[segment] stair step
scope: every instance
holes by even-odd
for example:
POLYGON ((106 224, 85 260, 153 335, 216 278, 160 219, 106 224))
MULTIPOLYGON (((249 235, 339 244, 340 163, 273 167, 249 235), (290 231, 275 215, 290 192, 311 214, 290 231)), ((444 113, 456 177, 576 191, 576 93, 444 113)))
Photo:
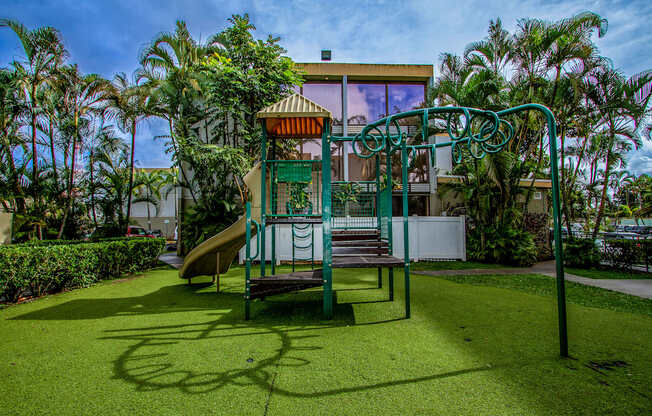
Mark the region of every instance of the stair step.
POLYGON ((386 247, 337 247, 333 247, 332 252, 333 256, 357 256, 380 255, 384 255, 388 254, 388 248, 386 247))
POLYGON ((333 241, 332 244, 333 247, 388 247, 389 245, 386 240, 371 239, 369 240, 364 240, 342 241, 333 241))
POLYGON ((310 284, 314 283, 323 284, 322 271, 320 268, 315 270, 274 275, 255 278, 251 278, 250 281, 252 284, 267 285, 265 286, 275 285, 298 284, 308 283, 310 284))
POLYGON ((250 289, 250 299, 255 299, 269 296, 294 292, 320 286, 322 285, 322 283, 313 282, 311 283, 292 284, 276 285, 259 284, 253 285, 250 289))
POLYGON ((371 240, 379 238, 379 233, 371 231, 367 231, 363 232, 333 232, 332 237, 332 241, 343 241, 364 240, 371 240))

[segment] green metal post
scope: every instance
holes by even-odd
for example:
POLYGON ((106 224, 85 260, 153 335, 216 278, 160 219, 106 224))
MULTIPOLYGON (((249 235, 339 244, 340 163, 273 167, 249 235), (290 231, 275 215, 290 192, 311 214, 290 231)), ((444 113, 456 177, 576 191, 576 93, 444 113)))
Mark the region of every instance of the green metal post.
MULTIPOLYGON (((376 207, 376 211, 377 227, 379 243, 382 237, 381 224, 381 211, 380 206, 381 202, 380 179, 380 156, 376 154, 375 159, 376 181, 375 185, 376 187, 376 202, 375 200, 376 207)), ((378 267, 378 288, 382 288, 382 267, 378 267)))
POLYGON ((333 314, 332 277, 332 268, 331 213, 331 164, 330 141, 330 119, 324 119, 322 138, 322 213, 323 247, 323 313, 325 319, 331 319, 333 314))
POLYGON ((388 205, 387 213, 388 229, 388 252, 390 256, 393 255, 393 208, 392 204, 393 200, 392 197, 393 192, 392 161, 391 162, 392 153, 390 149, 391 146, 388 145, 386 149, 386 171, 387 181, 386 186, 389 190, 387 191, 388 205))
POLYGON ((377 225, 377 229, 380 236, 381 230, 381 200, 380 177, 380 156, 376 155, 375 159, 376 177, 376 184, 375 182, 376 190, 376 199, 375 203, 376 205, 375 209, 376 211, 377 225))
POLYGON ((260 256, 260 276, 265 277, 265 262, 266 258, 265 254, 265 242, 266 214, 266 185, 267 181, 266 179, 267 175, 266 146, 267 146, 266 141, 267 137, 265 120, 263 119, 261 123, 262 124, 261 147, 261 226, 260 235, 261 247, 259 248, 260 256))
POLYGON ((250 320, 250 288, 251 266, 250 241, 251 239, 251 206, 250 202, 246 202, 246 238, 245 261, 245 320, 250 320))
POLYGON ((394 300, 394 271, 393 267, 390 267, 389 270, 388 285, 389 283, 389 300, 392 301, 394 300))
POLYGON ((401 145, 402 180, 402 211, 403 215, 404 255, 404 267, 405 289, 405 312, 408 319, 411 317, 410 302, 410 265, 409 242, 408 191, 408 158, 406 144, 404 140, 401 145))
POLYGON ((566 306, 565 283, 561 231, 561 216, 558 177, 558 168, 556 142, 556 125, 553 114, 549 110, 545 113, 549 132, 549 138, 551 169, 552 195, 554 232, 556 271, 558 314, 558 320, 560 343, 560 354, 563 358, 568 356, 567 319, 566 306))
POLYGON ((295 272, 295 233, 294 224, 292 224, 290 228, 291 228, 292 238, 292 272, 295 272))
POLYGON ((312 225, 310 226, 311 230, 311 270, 314 270, 314 225, 312 225))
MULTIPOLYGON (((274 173, 275 164, 272 164, 270 171, 270 193, 272 209, 272 214, 277 214, 278 207, 277 206, 277 198, 275 197, 278 193, 277 185, 275 183, 275 171, 274 173)), ((276 274, 276 226, 274 223, 271 228, 271 274, 274 275, 276 274)), ((276 137, 272 138, 271 153, 271 159, 276 161, 276 137)))

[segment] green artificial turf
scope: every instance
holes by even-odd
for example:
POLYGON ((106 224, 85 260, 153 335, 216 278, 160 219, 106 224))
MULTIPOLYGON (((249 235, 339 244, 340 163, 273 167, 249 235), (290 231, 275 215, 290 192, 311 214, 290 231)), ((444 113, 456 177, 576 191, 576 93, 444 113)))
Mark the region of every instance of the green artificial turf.
POLYGON ((565 267, 565 272, 579 276, 596 279, 652 279, 652 273, 633 271, 630 273, 624 271, 616 270, 594 269, 582 269, 565 267))
POLYGON ((497 264, 489 264, 470 261, 421 261, 419 262, 412 263, 411 268, 416 271, 423 270, 455 270, 478 269, 486 269, 511 268, 508 266, 497 264))
MULTIPOLYGON (((387 275, 382 289, 376 289, 376 270, 335 270, 336 303, 334 320, 321 320, 321 292, 314 290, 253 302, 252 321, 243 321, 243 269, 235 268, 222 277, 222 293, 216 294, 207 277, 188 287, 175 270, 162 268, 123 282, 114 281, 0 310, 0 414, 89 415, 178 414, 273 415, 415 415, 639 415, 652 413, 652 316, 578 305, 573 298, 567 307, 571 359, 559 359, 555 299, 546 288, 528 294, 533 283, 508 284, 508 279, 523 280, 533 276, 500 276, 500 283, 472 279, 459 284, 460 276, 412 276, 412 319, 403 320, 403 275, 395 271, 396 300, 387 301, 387 275)), ((583 289, 569 284, 569 299, 583 289)), ((597 293, 586 287, 588 299, 597 293)))

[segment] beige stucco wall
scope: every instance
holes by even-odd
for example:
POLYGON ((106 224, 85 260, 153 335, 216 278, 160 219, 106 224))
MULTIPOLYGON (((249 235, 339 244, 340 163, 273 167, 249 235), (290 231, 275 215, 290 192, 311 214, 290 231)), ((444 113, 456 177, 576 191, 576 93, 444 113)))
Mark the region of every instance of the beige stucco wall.
POLYGON ((12 235, 11 233, 12 227, 12 215, 14 214, 8 213, 0 212, 0 244, 10 244, 12 235))

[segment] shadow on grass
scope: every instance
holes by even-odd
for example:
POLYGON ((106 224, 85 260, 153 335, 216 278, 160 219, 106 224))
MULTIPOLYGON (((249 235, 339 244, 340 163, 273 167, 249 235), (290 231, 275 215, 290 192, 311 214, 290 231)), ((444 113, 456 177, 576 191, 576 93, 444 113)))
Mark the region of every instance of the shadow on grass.
MULTIPOLYGON (((285 389, 274 384, 276 374, 285 367, 294 368, 308 366, 313 363, 304 354, 323 349, 323 346, 296 346, 298 341, 321 338, 314 332, 352 324, 352 308, 347 304, 336 305, 334 322, 327 324, 315 324, 317 318, 311 315, 321 314, 321 303, 312 301, 300 301, 294 303, 294 309, 298 314, 292 321, 283 325, 274 324, 282 310, 287 310, 287 303, 268 306, 258 314, 263 317, 254 323, 233 323, 240 318, 239 314, 230 312, 213 321, 197 323, 139 328, 119 329, 106 331, 107 335, 100 339, 136 341, 113 362, 114 377, 134 385, 137 391, 154 391, 174 388, 186 394, 202 394, 230 386, 243 387, 252 386, 287 397, 306 398, 323 397, 422 382, 496 369, 484 366, 440 373, 424 376, 306 393, 285 389), (169 346, 183 342, 190 348, 194 347, 193 343, 206 340, 225 340, 242 339, 242 344, 246 345, 248 337, 257 337, 259 344, 265 336, 272 336, 279 345, 265 358, 249 359, 247 365, 238 365, 234 362, 231 367, 219 371, 201 371, 182 369, 174 360, 165 360, 168 352, 150 353, 152 348, 162 347, 169 352, 169 346)), ((368 323, 360 325, 377 325, 380 323, 368 323)), ((289 315, 282 314, 286 322, 289 315)), ((220 366, 207 364, 214 368, 220 366)), ((399 319, 384 321, 391 322, 399 319)))

